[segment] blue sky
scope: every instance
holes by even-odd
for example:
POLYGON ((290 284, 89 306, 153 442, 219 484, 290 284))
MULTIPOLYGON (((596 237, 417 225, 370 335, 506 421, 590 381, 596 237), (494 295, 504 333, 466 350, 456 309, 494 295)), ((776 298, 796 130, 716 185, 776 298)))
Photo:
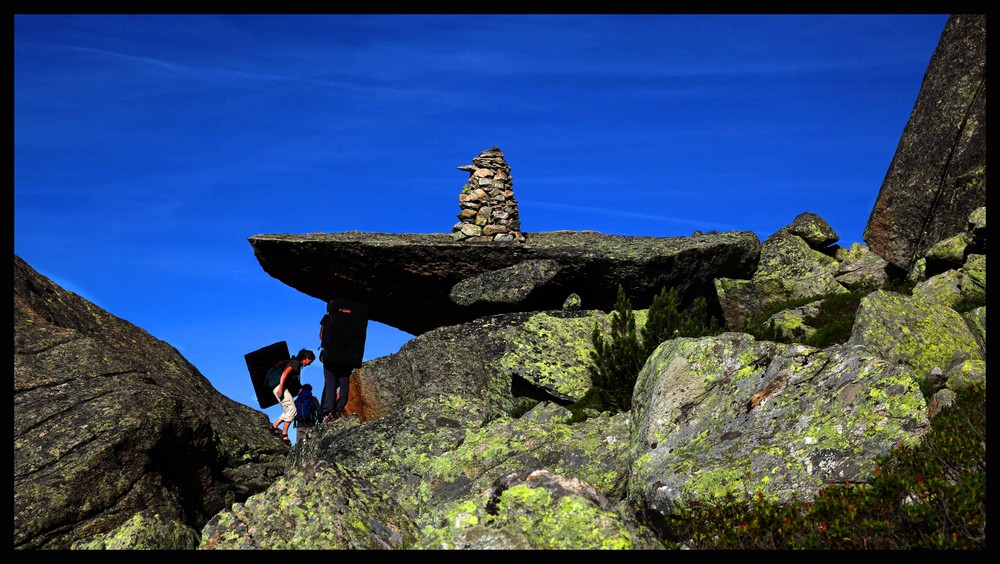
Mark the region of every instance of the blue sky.
MULTIPOLYGON (((696 230, 752 230, 762 240, 805 211, 827 219, 845 246, 861 241, 864 228, 947 19, 947 14, 791 15, 596 14, 54 15, 14 16, 14 253, 52 281, 175 346, 223 394, 258 409, 242 355, 281 339, 293 350, 319 347, 318 326, 325 304, 273 279, 260 268, 247 239, 256 234, 360 231, 388 233, 451 233, 467 173, 457 170, 484 150, 498 145, 510 166, 524 233, 578 229, 633 236, 687 236, 696 230)), ((412 336, 373 322, 365 359, 393 354, 412 336)), ((320 364, 304 369, 303 380, 323 388, 320 364)))

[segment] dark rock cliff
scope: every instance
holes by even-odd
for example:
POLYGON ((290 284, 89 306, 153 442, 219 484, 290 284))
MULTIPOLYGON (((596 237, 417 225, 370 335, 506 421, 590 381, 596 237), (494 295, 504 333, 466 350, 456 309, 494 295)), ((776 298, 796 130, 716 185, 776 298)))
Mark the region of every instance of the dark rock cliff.
POLYGON ((284 470, 287 447, 260 427, 268 424, 266 415, 224 397, 173 347, 132 324, 55 285, 15 255, 14 260, 14 513, 14 548, 58 549, 71 547, 74 542, 117 527, 144 510, 181 525, 175 548, 190 548, 202 526, 216 512, 269 486, 284 470))
POLYGON ((970 212, 986 204, 986 14, 957 14, 949 19, 931 60, 915 104, 881 188, 862 238, 874 252, 897 267, 907 270, 936 243, 962 231, 970 212))

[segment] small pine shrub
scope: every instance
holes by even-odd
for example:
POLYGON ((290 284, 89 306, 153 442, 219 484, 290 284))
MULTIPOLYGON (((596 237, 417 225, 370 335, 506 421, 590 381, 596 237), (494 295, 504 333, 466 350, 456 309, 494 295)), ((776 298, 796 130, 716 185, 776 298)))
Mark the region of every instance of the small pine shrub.
POLYGON ((660 293, 655 296, 647 314, 647 319, 642 331, 643 350, 647 357, 662 342, 678 336, 684 320, 680 310, 680 300, 678 292, 673 287, 669 291, 664 287, 660 293))
POLYGON ((619 286, 614 312, 612 314, 610 334, 605 338, 596 322, 591 338, 595 349, 591 353, 592 363, 588 366, 594 391, 588 400, 609 409, 624 411, 630 410, 632 393, 640 370, 650 355, 663 341, 678 337, 692 337, 718 334, 721 330, 721 321, 708 312, 707 301, 704 297, 697 297, 688 309, 681 310, 679 293, 673 288, 668 290, 664 287, 654 299, 647 313, 647 320, 641 332, 641 337, 637 336, 634 312, 622 286, 619 286))
POLYGON ((637 337, 634 313, 622 286, 619 286, 614 312, 611 317, 611 331, 607 340, 601 333, 599 326, 596 322, 591 337, 595 349, 591 353, 592 363, 588 366, 593 386, 603 391, 609 408, 619 411, 629 410, 631 406, 631 397, 637 375, 645 360, 637 337))

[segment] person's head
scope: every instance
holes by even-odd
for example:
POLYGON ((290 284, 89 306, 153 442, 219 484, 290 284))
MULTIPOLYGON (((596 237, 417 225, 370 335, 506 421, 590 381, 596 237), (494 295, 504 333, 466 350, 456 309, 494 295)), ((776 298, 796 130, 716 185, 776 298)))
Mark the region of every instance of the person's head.
POLYGON ((312 391, 312 387, 311 384, 305 383, 307 384, 302 385, 301 390, 305 390, 310 392, 312 391))
POLYGON ((312 350, 305 349, 301 349, 296 356, 302 366, 306 366, 312 363, 315 359, 315 355, 312 350))

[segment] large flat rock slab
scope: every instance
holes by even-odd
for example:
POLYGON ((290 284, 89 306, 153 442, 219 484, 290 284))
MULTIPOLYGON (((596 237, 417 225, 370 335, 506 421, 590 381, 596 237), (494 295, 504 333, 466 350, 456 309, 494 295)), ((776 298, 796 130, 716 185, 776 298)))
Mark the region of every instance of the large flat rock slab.
POLYGON ((390 234, 354 231, 337 233, 261 234, 248 239, 263 270, 286 285, 325 302, 337 297, 368 303, 370 319, 415 335, 440 327, 466 322, 484 316, 502 313, 559 310, 572 293, 580 297, 579 308, 612 311, 620 284, 636 309, 647 308, 661 288, 676 288, 687 301, 703 295, 710 304, 717 304, 713 282, 715 278, 749 278, 754 274, 760 254, 760 241, 752 231, 714 232, 686 237, 654 237, 607 235, 590 231, 566 231, 526 233, 524 243, 457 243, 449 234, 390 234))

